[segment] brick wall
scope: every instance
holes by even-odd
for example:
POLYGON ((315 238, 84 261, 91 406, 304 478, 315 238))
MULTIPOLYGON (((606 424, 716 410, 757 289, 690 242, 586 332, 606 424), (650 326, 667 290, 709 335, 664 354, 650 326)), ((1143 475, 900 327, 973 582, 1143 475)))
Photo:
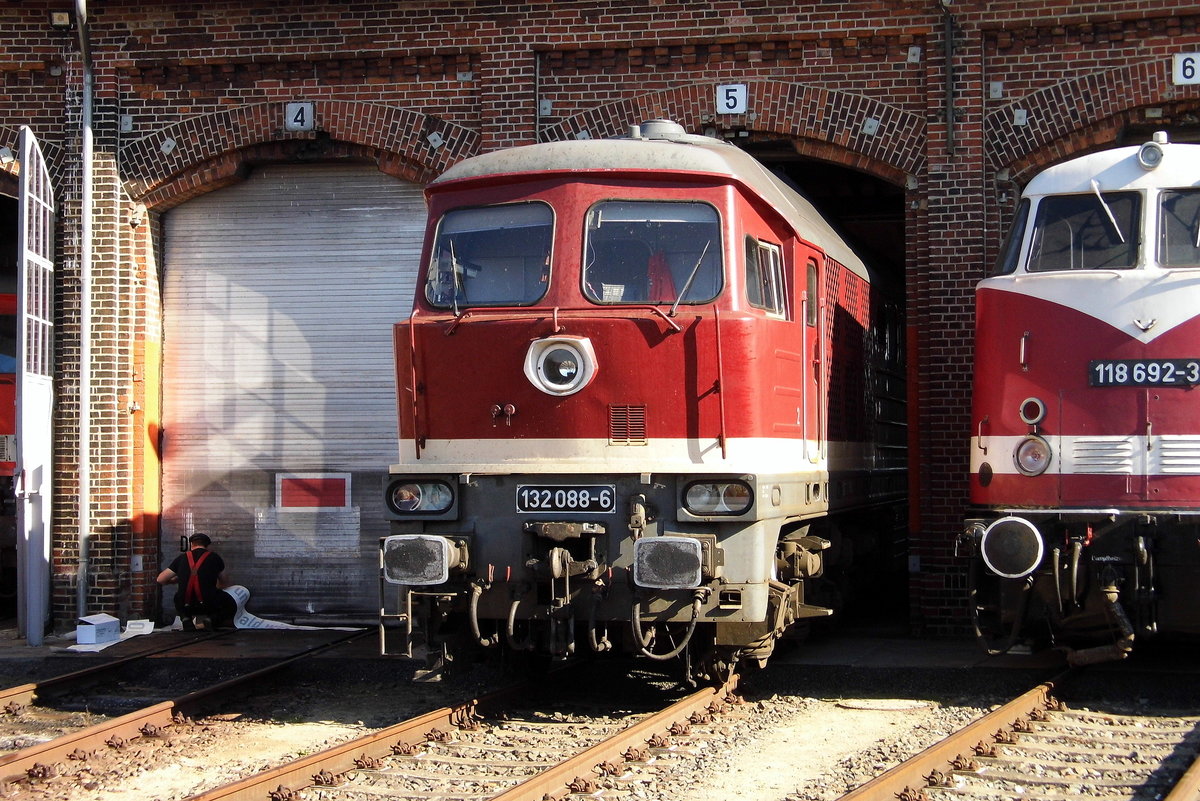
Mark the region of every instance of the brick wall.
MULTIPOLYGON (((614 135, 646 117, 671 117, 693 130, 738 131, 749 141, 785 139, 800 155, 862 171, 904 189, 905 272, 910 356, 913 361, 912 490, 913 615, 931 634, 963 632, 963 565, 953 557, 953 540, 965 507, 973 282, 986 273, 1020 185, 1035 169, 1082 150, 1112 144, 1132 125, 1194 126, 1200 101, 1197 87, 1170 85, 1170 56, 1200 49, 1200 16, 1189 2, 978 2, 954 0, 951 33, 953 54, 947 70, 947 20, 934 0, 678 2, 406 2, 374 5, 302 0, 284 7, 255 0, 146 4, 109 0, 93 8, 92 40, 96 66, 97 132, 93 487, 89 605, 134 616, 151 615, 155 601, 157 493, 158 214, 181 201, 237 180, 257 161, 368 158, 391 174, 422 182, 470 153, 542 139, 614 135), (734 82, 749 85, 751 113, 735 117, 716 114, 714 86, 734 82), (314 101, 318 132, 284 132, 283 103, 314 101), (946 109, 947 75, 953 82, 953 122, 946 109), (145 558, 141 574, 129 570, 134 554, 145 558)), ((78 350, 78 145, 80 60, 73 33, 50 30, 45 13, 64 4, 26 0, 0 6, 0 26, 22 44, 0 56, 0 145, 14 147, 18 125, 31 124, 46 144, 61 199, 59 292, 55 608, 60 625, 73 608, 77 565, 75 491, 78 350)))

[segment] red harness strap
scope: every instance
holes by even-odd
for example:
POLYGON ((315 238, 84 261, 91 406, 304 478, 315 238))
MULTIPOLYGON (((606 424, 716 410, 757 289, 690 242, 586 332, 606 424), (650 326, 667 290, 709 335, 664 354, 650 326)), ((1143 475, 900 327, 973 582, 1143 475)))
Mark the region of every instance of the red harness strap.
POLYGON ((189 578, 186 586, 184 600, 185 604, 199 603, 203 601, 198 575, 198 569, 212 552, 206 551, 197 559, 194 558, 192 551, 188 551, 186 554, 190 570, 189 578))

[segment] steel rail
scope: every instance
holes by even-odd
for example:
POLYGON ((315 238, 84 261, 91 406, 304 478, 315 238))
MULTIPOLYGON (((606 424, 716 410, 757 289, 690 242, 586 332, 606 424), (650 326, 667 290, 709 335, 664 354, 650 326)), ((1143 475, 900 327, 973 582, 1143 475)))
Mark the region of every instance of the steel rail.
POLYGON ((1200 757, 1197 757, 1187 769, 1167 795, 1163 797, 1162 801, 1200 801, 1200 757))
MULTIPOLYGON (((355 768, 359 762, 393 755, 392 745, 416 746, 425 742, 430 729, 458 726, 477 715, 501 709, 513 699, 528 698, 531 682, 520 682, 461 705, 438 709, 374 733, 244 779, 191 796, 185 801, 261 801, 269 797, 288 797, 302 789, 313 785, 315 776, 323 773, 335 776, 355 768)), ((635 743, 642 745, 649 735, 665 730, 674 722, 706 707, 735 686, 733 681, 721 688, 707 688, 699 691, 540 774, 494 797, 494 801, 542 800, 543 794, 565 789, 568 782, 605 760, 618 760, 625 749, 635 743)))
POLYGON ((1071 671, 1067 671, 1041 684, 925 750, 841 797, 838 801, 893 801, 897 798, 915 797, 915 793, 931 784, 927 777, 938 772, 949 775, 957 758, 972 755, 972 747, 981 741, 991 741, 1000 730, 1010 734, 1014 729, 1013 723, 1022 718, 1027 718, 1035 710, 1045 710, 1054 686, 1061 685, 1071 671))
POLYGON ((373 733, 246 778, 188 797, 185 801, 262 801, 268 797, 286 796, 313 785, 315 774, 325 773, 337 775, 356 767, 356 761, 365 758, 379 758, 392 755, 392 745, 416 746, 427 741, 427 734, 433 729, 456 728, 481 712, 500 708, 512 699, 529 696, 533 681, 522 681, 461 704, 440 708, 373 733))
POLYGON ((31 769, 59 761, 78 750, 88 751, 101 747, 114 738, 130 739, 142 736, 144 731, 169 726, 176 713, 184 714, 197 708, 202 702, 269 675, 300 660, 374 633, 373 629, 365 629, 338 638, 330 642, 307 649, 279 662, 206 688, 194 691, 173 700, 165 701, 105 722, 0 757, 0 782, 18 782, 27 778, 31 769))
POLYGON ((559 764, 493 797, 490 801, 539 801, 548 797, 558 797, 556 793, 567 789, 568 783, 593 773, 593 767, 607 761, 622 762, 624 752, 633 745, 644 745, 649 736, 667 731, 673 723, 687 719, 694 713, 705 709, 715 700, 723 698, 726 693, 732 692, 736 685, 736 675, 725 686, 703 688, 659 712, 646 718, 559 764))
POLYGON ((79 670, 30 683, 15 686, 0 690, 0 709, 11 703, 22 704, 31 704, 51 690, 60 693, 87 680, 92 679, 141 659, 187 646, 202 641, 226 635, 232 632, 213 632, 160 647, 152 648, 79 670))

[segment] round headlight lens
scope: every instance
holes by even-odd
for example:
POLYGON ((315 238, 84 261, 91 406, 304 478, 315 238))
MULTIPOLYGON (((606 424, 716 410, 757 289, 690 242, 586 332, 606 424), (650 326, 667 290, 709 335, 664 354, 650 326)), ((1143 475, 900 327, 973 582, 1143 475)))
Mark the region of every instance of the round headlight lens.
POLYGON ((740 482, 699 482, 689 485, 685 492, 685 506, 690 513, 703 515, 716 514, 741 514, 751 506, 752 494, 748 485, 740 482))
POLYGON ((524 371, 529 381, 539 390, 549 395, 566 396, 578 392, 588 385, 596 375, 598 367, 594 350, 588 338, 565 335, 535 340, 531 343, 525 358, 524 371))
POLYGON ((1052 457, 1052 450, 1048 442, 1039 436, 1028 436, 1016 448, 1014 452, 1014 459, 1017 469, 1022 473, 1029 476, 1041 475, 1049 467, 1052 457))
POLYGON ((420 505, 422 498, 422 494, 420 486, 416 484, 403 484, 393 488, 391 495, 392 506, 395 510, 403 512, 415 511, 420 505))
POLYGON ((1162 147, 1156 142, 1151 141, 1144 144, 1139 148, 1137 159, 1139 164, 1143 169, 1150 170, 1156 169, 1162 162, 1164 153, 1162 147))
POLYGON ((580 358, 578 353, 572 349, 564 347, 556 347, 546 352, 541 361, 541 370, 543 375, 548 382, 560 387, 570 386, 578 377, 580 370, 580 358))
POLYGON ((446 484, 439 482, 407 482, 393 485, 389 492, 388 499, 389 505, 395 513, 439 513, 448 510, 453 502, 453 493, 446 484))
POLYGON ((438 512, 444 511, 452 505, 453 495, 449 487, 441 483, 430 483, 423 486, 423 500, 422 507, 423 511, 438 512))

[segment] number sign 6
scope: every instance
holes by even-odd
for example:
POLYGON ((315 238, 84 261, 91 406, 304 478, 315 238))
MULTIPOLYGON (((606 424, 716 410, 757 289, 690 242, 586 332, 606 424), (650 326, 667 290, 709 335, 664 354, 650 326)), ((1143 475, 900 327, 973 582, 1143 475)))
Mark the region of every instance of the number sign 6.
POLYGON ((1174 55, 1173 83, 1177 85, 1184 84, 1200 84, 1200 53, 1179 53, 1174 55))

